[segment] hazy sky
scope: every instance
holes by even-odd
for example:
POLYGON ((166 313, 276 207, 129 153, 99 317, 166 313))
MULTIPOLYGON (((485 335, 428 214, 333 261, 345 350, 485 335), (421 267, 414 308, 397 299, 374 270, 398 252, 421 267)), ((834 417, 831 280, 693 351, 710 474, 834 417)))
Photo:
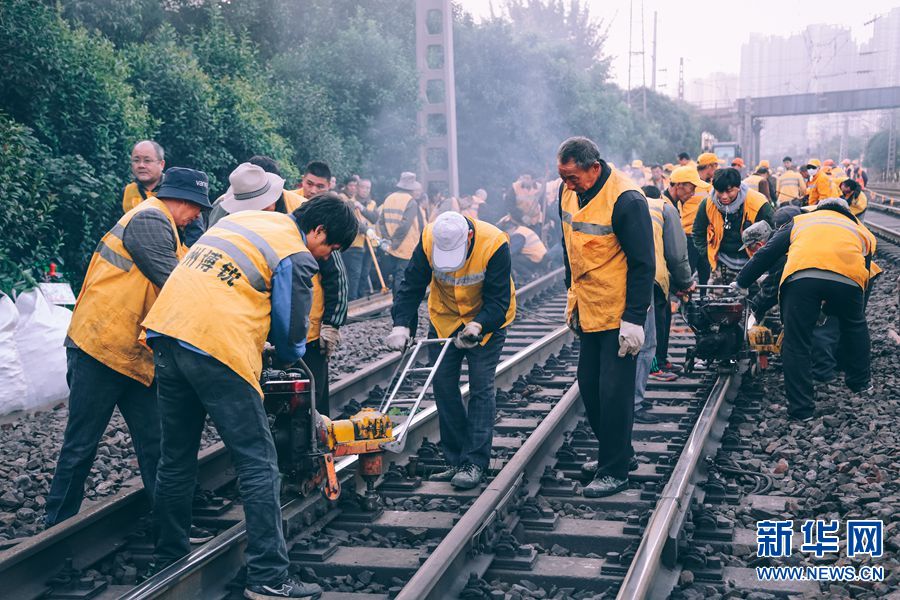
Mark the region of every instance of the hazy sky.
MULTIPOLYGON (((782 0, 756 0, 751 3, 710 1, 700 2, 692 1, 634 0, 634 50, 640 51, 640 6, 644 7, 647 85, 651 80, 650 62, 654 11, 658 12, 657 51, 658 84, 666 84, 660 90, 674 95, 677 85, 679 57, 685 57, 685 82, 713 72, 739 73, 741 45, 747 41, 751 32, 775 35, 788 35, 798 32, 811 23, 842 24, 850 27, 857 41, 868 40, 873 26, 863 24, 877 14, 886 13, 898 5, 898 0, 861 0, 853 2, 830 0, 811 2, 793 2, 782 0)), ((613 57, 613 78, 624 88, 628 79, 629 0, 585 0, 594 18, 603 20, 609 32, 605 53, 613 57)), ((496 9, 504 5, 506 0, 455 0, 476 17, 489 16, 491 1, 496 9)), ((635 57, 632 78, 633 87, 641 84, 640 57, 635 57)))

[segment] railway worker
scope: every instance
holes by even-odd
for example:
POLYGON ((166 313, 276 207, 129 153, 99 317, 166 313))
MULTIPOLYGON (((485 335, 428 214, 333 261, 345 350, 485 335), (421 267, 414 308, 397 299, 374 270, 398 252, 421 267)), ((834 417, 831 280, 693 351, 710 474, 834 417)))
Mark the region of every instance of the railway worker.
POLYGON ((425 225, 424 207, 419 205, 422 194, 422 187, 413 172, 403 172, 395 186, 395 191, 386 198, 382 206, 378 227, 381 237, 387 239, 390 245, 386 252, 383 263, 383 273, 386 279, 392 278, 391 289, 396 294, 403 280, 404 273, 425 225))
MULTIPOLYGON (((757 191, 768 199, 770 197, 769 188, 769 174, 768 167, 762 165, 762 161, 753 173, 742 181, 752 190, 757 191)), ((763 161, 767 165, 768 161, 763 161)))
POLYGON ((370 225, 361 212, 362 205, 357 198, 359 187, 359 178, 356 174, 345 181, 344 191, 341 197, 350 204, 356 216, 358 223, 357 235, 350 247, 340 253, 345 269, 348 289, 347 294, 348 301, 356 300, 362 295, 359 290, 362 267, 365 256, 368 252, 366 246, 366 233, 370 225))
POLYGON ((69 394, 69 414, 63 442, 47 501, 45 523, 49 527, 77 514, 83 499, 84 484, 96 455, 97 446, 117 405, 126 422, 133 441, 144 488, 152 500, 156 477, 160 438, 152 353, 140 339, 140 323, 153 303, 170 274, 186 251, 178 230, 197 217, 202 207, 209 207, 207 175, 200 171, 172 167, 166 173, 155 197, 150 197, 129 210, 100 241, 93 255, 73 313, 66 340, 69 394))
MULTIPOLYGON (((782 273, 787 256, 783 256, 766 271, 766 277, 760 282, 758 291, 748 300, 748 304, 754 324, 762 321, 768 311, 778 303, 778 290, 782 273)), ((773 233, 773 229, 764 221, 750 226, 742 232, 742 240, 745 247, 750 249, 754 253, 764 246, 773 233)), ((787 204, 777 209, 773 217, 774 227, 776 231, 789 222, 796 216, 803 213, 798 206, 787 204)))
MULTIPOLYGON (((690 236, 693 230, 693 225, 697 215, 697 209, 712 187, 699 176, 699 170, 689 167, 677 167, 672 173, 669 179, 669 186, 664 192, 664 197, 679 211, 682 228, 686 236, 690 236)), ((689 262, 692 272, 697 270, 699 262, 699 254, 692 244, 688 244, 688 251, 689 262)))
POLYGON ((357 218, 362 219, 366 226, 366 232, 367 238, 364 244, 364 250, 359 279, 357 286, 357 298, 367 295, 373 287, 370 279, 373 263, 373 256, 372 238, 376 236, 374 228, 379 218, 379 207, 371 194, 372 186, 371 179, 361 178, 358 184, 356 202, 357 218))
MULTIPOLYGON (((126 185, 123 191, 122 208, 124 214, 148 198, 155 197, 162 180, 163 173, 165 166, 165 155, 163 147, 158 143, 152 140, 139 141, 132 149, 131 158, 131 166, 133 181, 126 185)), ((197 218, 182 227, 182 242, 189 247, 201 236, 205 228, 202 211, 197 218)))
POLYGON ((633 182, 639 187, 645 184, 646 180, 643 161, 639 159, 634 159, 631 163, 630 167, 628 166, 625 167, 629 176, 630 176, 633 182))
POLYGON ((546 271, 548 249, 535 232, 521 223, 520 215, 516 212, 501 220, 499 226, 508 239, 513 271, 517 282, 527 281, 537 275, 546 271))
POLYGON ((304 169, 304 174, 301 180, 299 188, 289 194, 285 194, 285 200, 290 213, 297 209, 304 199, 310 199, 319 194, 329 191, 332 187, 333 176, 328 164, 324 162, 315 160, 309 162, 304 169))
MULTIPOLYGON (((210 222, 216 225, 223 216, 247 210, 260 210, 291 214, 308 201, 305 192, 315 192, 326 180, 323 174, 328 167, 323 163, 311 162, 304 177, 304 189, 302 194, 281 188, 283 184, 276 161, 266 156, 256 156, 235 169, 229 177, 231 185, 224 195, 217 199, 216 206, 210 216, 210 222), (254 191, 261 189, 267 185, 280 189, 273 203, 271 194, 253 195, 254 191)), ((317 259, 324 304, 320 326, 310 328, 304 359, 314 376, 316 388, 316 408, 322 415, 330 416, 328 365, 328 359, 337 349, 341 342, 340 328, 345 323, 348 306, 348 274, 339 253, 332 253, 327 259, 317 259)))
MULTIPOLYGON (((431 476, 431 480, 448 481, 455 488, 470 489, 480 485, 489 466, 495 416, 495 373, 506 336, 506 328, 515 319, 516 303, 507 238, 500 229, 483 221, 469 219, 458 213, 449 212, 440 215, 434 223, 427 225, 414 251, 403 282, 395 295, 392 311, 393 328, 386 340, 387 347, 396 350, 404 349, 417 327, 418 308, 430 284, 431 290, 428 300, 430 323, 429 338, 454 338, 432 380, 437 405, 442 449, 449 466, 447 470, 431 476), (470 391, 468 406, 464 404, 459 388, 462 361, 467 360, 470 391)), ((433 362, 437 357, 440 347, 433 344, 431 356, 433 362)))
MULTIPOLYGON (((274 345, 276 364, 289 366, 304 355, 308 327, 314 327, 323 307, 322 291, 317 283, 318 260, 327 260, 333 251, 350 246, 356 231, 356 219, 349 205, 335 194, 325 194, 311 200, 289 216, 272 211, 246 210, 225 218, 208 231, 175 269, 143 324, 154 351, 162 440, 153 520, 158 532, 155 554, 156 568, 161 568, 187 554, 192 492, 202 428, 208 414, 234 460, 248 528, 246 598, 295 598, 317 595, 319 587, 292 581, 288 575, 289 562, 283 537, 280 504, 280 480, 275 449, 264 408, 259 380, 262 368, 261 356, 267 339, 274 345)), ((273 203, 281 193, 280 184, 249 191, 232 176, 233 189, 249 202, 273 203)))
POLYGON ((700 283, 705 284, 720 264, 729 271, 738 272, 753 253, 747 248, 742 249, 741 233, 749 226, 760 221, 767 221, 771 226, 774 210, 767 197, 751 189, 741 181, 740 173, 734 168, 718 169, 713 178, 713 192, 700 203, 692 234, 694 245, 698 252, 698 274, 700 283))
POLYGON ((610 167, 601 157, 597 145, 585 137, 572 137, 562 143, 557 154, 558 168, 563 184, 560 188, 560 212, 564 241, 565 280, 568 290, 567 322, 580 337, 580 352, 577 379, 588 419, 599 443, 598 466, 593 479, 583 490, 586 497, 608 496, 625 489, 628 484, 628 471, 634 454, 631 442, 635 393, 636 357, 644 343, 644 326, 652 299, 655 268, 653 233, 648 205, 642 193, 626 175, 610 167))
POLYGON ((663 166, 655 163, 651 168, 651 176, 649 184, 661 191, 667 189, 669 185, 668 175, 663 171, 663 166))
MULTIPOLYGON (((441 190, 436 192, 428 198, 426 205, 426 213, 428 223, 433 223, 441 213, 452 211, 455 212, 460 212, 461 202, 454 197, 441 190)), ((465 199, 467 209, 472 205, 471 199, 465 199)))
POLYGON ((787 257, 780 282, 781 314, 784 325, 784 338, 782 353, 789 418, 808 422, 813 417, 815 402, 810 353, 813 331, 821 310, 830 318, 835 318, 839 324, 841 355, 854 358, 845 362, 846 384, 853 393, 870 392, 870 342, 865 313, 865 297, 872 271, 872 259, 876 246, 875 238, 850 211, 845 199, 829 198, 819 202, 816 209, 806 214, 799 215, 776 232, 769 241, 744 267, 733 285, 743 291, 783 256, 787 257))
POLYGON ((823 166, 819 159, 813 158, 808 161, 806 167, 809 178, 807 186, 808 196, 807 205, 815 205, 822 199, 836 197, 840 195, 836 185, 833 182, 827 168, 823 166))
POLYGON ((694 162, 691 159, 690 155, 686 152, 680 152, 677 156, 677 161, 680 166, 696 166, 694 162))
POLYGON ((648 380, 671 381, 678 378, 674 366, 667 360, 669 332, 672 317, 669 295, 671 289, 679 298, 685 298, 694 287, 687 252, 687 238, 681 226, 678 212, 671 203, 662 198, 658 189, 646 185, 644 189, 650 212, 654 236, 655 268, 654 300, 645 325, 645 341, 638 355, 634 402, 635 406, 634 421, 640 423, 654 423, 659 420, 645 408, 645 393, 648 380))
POLYGON ((540 234, 540 227, 543 222, 542 199, 543 192, 542 187, 533 177, 531 173, 526 171, 521 174, 507 193, 507 201, 508 211, 518 210, 522 216, 522 223, 540 234))
POLYGON ((731 167, 737 170, 742 174, 745 168, 745 163, 741 157, 735 157, 731 163, 731 167))
POLYGON ((786 204, 794 204, 799 203, 800 199, 806 195, 806 184, 804 178, 794 167, 791 157, 787 156, 782 160, 785 167, 785 172, 778 178, 776 186, 776 204, 779 206, 786 204))
POLYGON ((866 194, 862 190, 861 186, 855 179, 847 178, 839 182, 839 186, 841 193, 841 197, 847 201, 850 210, 860 221, 864 221, 864 216, 867 209, 868 202, 866 194))

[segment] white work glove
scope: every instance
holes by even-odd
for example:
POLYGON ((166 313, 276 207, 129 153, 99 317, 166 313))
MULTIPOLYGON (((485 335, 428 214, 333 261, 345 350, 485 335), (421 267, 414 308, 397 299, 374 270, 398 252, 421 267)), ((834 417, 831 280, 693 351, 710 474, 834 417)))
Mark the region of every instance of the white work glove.
POLYGON ((320 328, 320 335, 319 339, 321 348, 326 357, 330 357, 337 349, 341 342, 341 335, 338 329, 330 325, 322 324, 320 328))
POLYGON ((374 243, 378 243, 378 237, 376 232, 375 229, 370 227, 366 230, 366 235, 369 239, 371 241, 374 243))
POLYGON ((395 326, 385 340, 386 347, 391 350, 401 351, 405 349, 410 339, 410 328, 399 326, 395 326))
POLYGON ((757 321, 756 318, 752 312, 749 313, 747 321, 746 330, 749 332, 753 327, 757 325, 757 321))
POLYGON ((749 289, 741 287, 737 282, 738 281, 734 281, 729 284, 729 290, 734 294, 738 295, 743 298, 747 297, 749 293, 749 289))
POLYGON ((480 343, 482 327, 479 323, 473 321, 467 324, 457 335, 454 339, 453 342, 456 347, 460 349, 470 349, 475 347, 480 343))
POLYGON ((629 354, 635 356, 640 352, 644 342, 644 329, 642 325, 637 325, 623 320, 620 322, 619 335, 619 344, 618 357, 624 357, 629 354))

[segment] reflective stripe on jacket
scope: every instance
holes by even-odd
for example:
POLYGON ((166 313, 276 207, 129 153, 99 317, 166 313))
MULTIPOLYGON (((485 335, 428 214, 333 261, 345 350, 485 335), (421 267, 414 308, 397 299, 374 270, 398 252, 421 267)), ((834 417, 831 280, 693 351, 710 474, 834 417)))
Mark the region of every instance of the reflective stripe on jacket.
MULTIPOLYGON (((160 290, 137 268, 123 243, 124 231, 131 219, 141 211, 157 210, 163 213, 171 224, 176 240, 180 240, 174 219, 166 205, 156 198, 151 197, 126 213, 100 240, 93 255, 71 319, 68 336, 80 349, 110 368, 147 386, 152 383, 154 376, 154 364, 151 350, 142 340, 141 322, 157 299, 160 290)), ((179 241, 176 253, 179 259, 184 256, 186 249, 179 241)))
MULTIPOLYGON (((707 228, 707 254, 711 271, 717 268, 719 251, 724 235, 724 218, 710 195, 706 203, 706 212, 709 224, 707 228)), ((741 233, 748 226, 754 223, 760 209, 768 202, 767 198, 760 193, 751 189, 747 193, 742 209, 743 210, 740 228, 741 233)), ((746 252, 748 256, 752 256, 753 252, 747 247, 746 252)))
POLYGON ((664 293, 666 298, 668 297, 670 282, 670 276, 665 258, 663 233, 665 220, 664 213, 664 208, 666 200, 654 198, 647 198, 653 230, 656 269, 655 274, 655 281, 660 287, 664 293))

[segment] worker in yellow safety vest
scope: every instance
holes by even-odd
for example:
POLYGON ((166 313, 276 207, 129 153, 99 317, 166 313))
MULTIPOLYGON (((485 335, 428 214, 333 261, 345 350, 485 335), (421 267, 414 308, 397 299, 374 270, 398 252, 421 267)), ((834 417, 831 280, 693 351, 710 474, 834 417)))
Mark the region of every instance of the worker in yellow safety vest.
POLYGON ((598 464, 593 480, 583 490, 584 495, 590 497, 610 496, 626 489, 634 457, 632 437, 636 367, 635 358, 645 342, 644 327, 652 299, 656 267, 652 226, 647 200, 631 179, 602 160, 597 145, 583 136, 564 140, 557 153, 557 168, 563 183, 560 188, 560 213, 564 242, 565 281, 568 289, 567 318, 569 326, 580 337, 580 351, 577 377, 581 396, 590 425, 599 443, 598 464))
POLYGON ((518 220, 521 216, 517 211, 513 214, 507 215, 497 224, 505 234, 509 242, 514 280, 521 285, 546 270, 547 247, 533 230, 525 226, 518 220))
MULTIPOLYGON (((433 224, 428 224, 414 250, 404 282, 395 294, 392 310, 393 328, 386 340, 387 347, 396 350, 405 348, 417 326, 418 308, 429 286, 428 308, 430 323, 429 338, 452 338, 433 379, 443 453, 449 468, 431 476, 431 480, 448 482, 458 489, 472 489, 482 482, 489 466, 495 418, 495 374, 506 335, 506 329, 515 319, 516 305, 507 238, 499 228, 482 221, 469 219, 454 211, 440 214, 433 224), (460 393, 461 366, 464 357, 468 365, 469 398, 466 406, 460 393)), ((436 344, 431 346, 431 361, 435 361, 442 348, 436 344)))
POLYGON ((701 284, 705 284, 714 270, 721 264, 729 271, 737 273, 752 255, 752 250, 743 247, 741 235, 746 227, 760 221, 767 221, 771 227, 774 210, 768 198, 743 183, 739 172, 735 168, 718 169, 713 178, 713 192, 701 202, 693 228, 693 243, 698 252, 698 279, 701 284))
POLYGON ((386 198, 382 206, 378 226, 381 237, 388 240, 389 246, 386 251, 383 273, 385 277, 392 279, 391 288, 395 294, 403 280, 404 273, 423 230, 426 219, 424 207, 419 204, 422 197, 422 185, 416 181, 415 173, 403 172, 396 185, 396 190, 386 198))
POLYGON ((781 317, 784 325, 784 340, 781 352, 783 364, 789 417, 795 420, 808 421, 814 418, 815 394, 811 369, 812 332, 822 311, 839 322, 840 340, 840 355, 853 358, 843 362, 848 389, 857 394, 871 393, 870 360, 870 341, 865 312, 865 298, 874 272, 872 258, 876 249, 876 239, 851 212, 845 200, 838 198, 827 198, 819 202, 813 211, 794 217, 792 221, 781 227, 742 269, 734 285, 735 289, 743 292, 783 256, 788 255, 780 280, 781 317))
POLYGON ((535 180, 530 172, 523 172, 513 184, 507 194, 507 211, 518 210, 522 216, 522 221, 526 226, 539 231, 543 218, 542 204, 543 196, 542 186, 535 180))
MULTIPOLYGON (((701 171, 705 176, 709 166, 703 166, 704 171, 699 170, 689 166, 675 168, 669 178, 669 187, 663 192, 663 196, 679 211, 682 228, 686 236, 690 236, 699 205, 708 194, 712 186, 700 177, 701 171)), ((698 253, 692 244, 688 244, 688 256, 690 267, 693 272, 697 270, 698 260, 698 253)))
MULTIPOLYGON (((318 586, 293 582, 288 575, 289 565, 282 528, 279 473, 275 448, 264 408, 260 381, 264 346, 268 340, 274 347, 274 364, 287 368, 304 355, 308 330, 316 327, 324 304, 317 279, 319 260, 326 260, 336 250, 350 246, 358 224, 348 203, 332 193, 311 200, 290 216, 271 211, 243 210, 224 218, 204 234, 176 268, 143 323, 154 352, 163 442, 159 466, 154 521, 158 533, 155 552, 156 564, 167 564, 189 553, 188 533, 200 435, 208 415, 234 461, 247 527, 247 569, 245 597, 268 597, 265 589, 289 588, 320 592, 318 586)), ((257 187, 254 182, 262 181, 247 168, 240 177, 232 177, 231 199, 268 206, 281 196, 281 185, 266 177, 273 185, 257 187)))
POLYGON ((777 178, 777 205, 779 206, 790 203, 797 204, 807 194, 805 178, 795 169, 791 156, 785 156, 782 161, 786 171, 777 178))
POLYGON ((131 151, 131 166, 133 181, 126 185, 123 191, 122 208, 124 214, 149 197, 154 197, 162 180, 162 175, 165 168, 164 149, 157 142, 150 140, 145 140, 137 142, 131 151))
POLYGON ((72 317, 66 340, 68 373, 67 378, 70 387, 68 421, 46 505, 46 525, 52 526, 76 514, 82 502, 84 485, 97 451, 97 447, 116 406, 124 417, 132 438, 145 490, 152 498, 156 477, 160 438, 152 353, 141 338, 141 321, 153 305, 162 287, 186 250, 178 231, 197 217, 202 207, 209 207, 207 175, 203 172, 181 168, 169 168, 155 197, 150 197, 129 210, 100 240, 91 259, 72 317))
POLYGON ((847 201, 850 212, 862 222, 867 209, 868 201, 867 197, 860 184, 855 180, 848 178, 843 179, 839 184, 841 192, 841 197, 847 201))

